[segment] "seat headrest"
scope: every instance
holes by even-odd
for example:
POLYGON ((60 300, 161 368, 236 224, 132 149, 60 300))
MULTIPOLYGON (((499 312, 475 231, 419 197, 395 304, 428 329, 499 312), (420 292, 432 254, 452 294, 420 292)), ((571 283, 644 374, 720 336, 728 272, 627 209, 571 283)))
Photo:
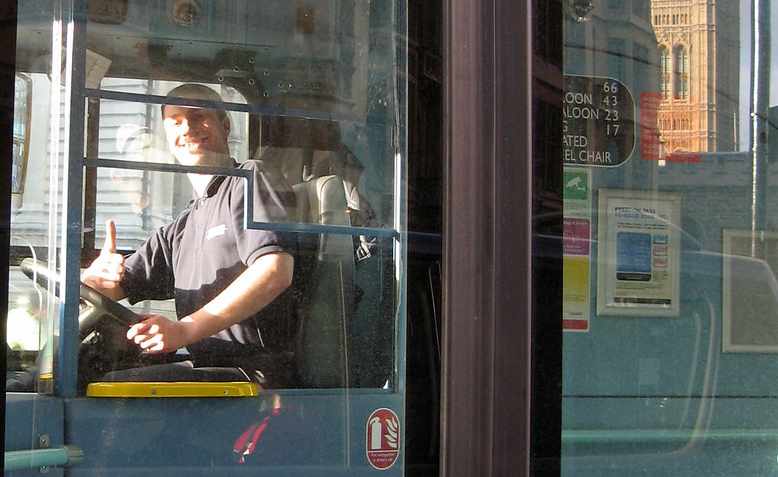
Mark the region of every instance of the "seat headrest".
POLYGON ((310 223, 334 225, 349 225, 346 197, 342 181, 338 176, 330 175, 312 179, 312 180, 294 185, 293 189, 297 198, 298 212, 297 220, 303 223, 310 223))

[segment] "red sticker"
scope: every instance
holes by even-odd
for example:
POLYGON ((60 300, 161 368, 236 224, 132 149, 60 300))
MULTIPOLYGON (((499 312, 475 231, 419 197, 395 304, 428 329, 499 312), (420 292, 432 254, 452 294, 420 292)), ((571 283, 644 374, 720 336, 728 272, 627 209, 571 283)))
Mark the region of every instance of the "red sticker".
POLYGON ((380 470, 386 470, 393 466, 399 456, 400 442, 400 422, 396 413, 390 409, 384 408, 374 410, 367 419, 366 424, 366 452, 368 461, 373 468, 380 470))
POLYGON ((564 239, 563 246, 565 255, 577 255, 588 256, 590 253, 590 220, 565 217, 563 220, 563 235, 564 239))
POLYGON ((655 92, 644 92, 640 94, 640 117, 639 121, 640 129, 640 150, 642 159, 655 161, 661 159, 660 154, 660 142, 658 124, 658 113, 662 98, 661 93, 655 92))

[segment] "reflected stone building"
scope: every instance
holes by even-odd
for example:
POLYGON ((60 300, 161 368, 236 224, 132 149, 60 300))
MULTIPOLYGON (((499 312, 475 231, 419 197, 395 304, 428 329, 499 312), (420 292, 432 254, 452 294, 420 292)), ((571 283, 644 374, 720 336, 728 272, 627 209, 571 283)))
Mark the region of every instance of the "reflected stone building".
POLYGON ((738 2, 727 0, 714 0, 703 2, 692 0, 651 0, 651 21, 658 41, 660 74, 659 89, 662 99, 658 115, 658 126, 664 153, 732 151, 737 147, 737 121, 739 81, 739 19, 738 2))

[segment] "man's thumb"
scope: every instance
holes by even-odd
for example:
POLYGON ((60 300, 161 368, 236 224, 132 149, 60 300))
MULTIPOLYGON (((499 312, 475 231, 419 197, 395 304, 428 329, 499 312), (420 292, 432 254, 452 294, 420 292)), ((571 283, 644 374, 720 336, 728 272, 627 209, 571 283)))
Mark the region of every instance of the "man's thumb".
POLYGON ((106 232, 104 244, 102 249, 102 253, 116 253, 116 226, 113 220, 110 219, 106 221, 106 232))

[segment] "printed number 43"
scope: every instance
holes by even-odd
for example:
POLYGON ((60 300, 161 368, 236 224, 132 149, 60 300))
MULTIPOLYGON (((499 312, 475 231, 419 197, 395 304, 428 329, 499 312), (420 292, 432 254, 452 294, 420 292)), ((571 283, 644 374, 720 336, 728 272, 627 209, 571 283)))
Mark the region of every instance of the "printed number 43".
POLYGON ((603 103, 607 106, 617 106, 618 104, 618 97, 614 95, 615 96, 604 96, 602 100, 603 103))

